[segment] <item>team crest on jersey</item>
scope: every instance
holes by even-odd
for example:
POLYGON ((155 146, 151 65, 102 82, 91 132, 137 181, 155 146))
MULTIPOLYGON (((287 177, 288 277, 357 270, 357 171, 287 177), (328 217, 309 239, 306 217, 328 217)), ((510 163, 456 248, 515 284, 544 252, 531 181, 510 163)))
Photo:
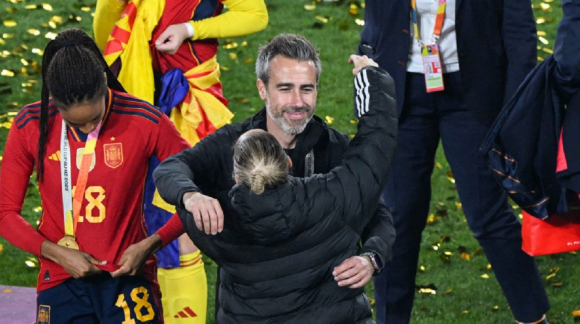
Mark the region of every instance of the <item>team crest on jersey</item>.
POLYGON ((122 143, 113 143, 109 144, 104 144, 104 157, 106 165, 112 168, 116 168, 120 166, 123 162, 123 150, 122 143))
MULTIPOLYGON (((81 169, 82 160, 84 151, 84 148, 78 148, 76 154, 76 165, 79 170, 81 169)), ((92 171, 95 166, 96 162, 96 157, 94 152, 92 155, 92 157, 91 164, 89 170, 89 172, 92 171)))
POLYGON ((50 324, 50 306, 46 305, 39 305, 39 308, 37 318, 37 324, 50 324))

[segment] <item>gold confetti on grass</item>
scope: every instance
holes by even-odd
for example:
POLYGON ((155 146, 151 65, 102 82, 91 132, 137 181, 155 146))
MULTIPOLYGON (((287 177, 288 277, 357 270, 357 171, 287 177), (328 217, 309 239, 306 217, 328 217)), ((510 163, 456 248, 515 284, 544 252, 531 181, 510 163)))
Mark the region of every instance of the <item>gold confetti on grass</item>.
POLYGON ((50 39, 52 40, 56 38, 57 34, 52 32, 49 32, 45 34, 45 38, 50 39))
POLYGON ((32 35, 35 36, 36 36, 40 35, 40 31, 37 29, 28 29, 27 32, 32 35))
POLYGON ((33 262, 29 260, 26 260, 25 263, 28 267, 33 268, 37 267, 35 266, 37 265, 33 262))
POLYGON ((314 3, 310 4, 308 4, 304 5, 304 9, 310 11, 315 10, 316 8, 316 4, 314 3))
POLYGON ((485 279, 489 279, 489 275, 487 274, 482 274, 480 277, 480 278, 485 279))
POLYGON ((334 117, 329 116, 325 116, 325 120, 328 125, 329 125, 333 124, 334 120, 334 117))
POLYGON ((5 69, 3 69, 0 73, 0 75, 8 77, 13 77, 15 76, 15 72, 11 70, 5 69))
POLYGON ((351 3, 348 9, 348 13, 352 16, 357 16, 359 12, 358 11, 358 7, 355 3, 351 3))
POLYGON ((225 49, 229 50, 234 49, 238 47, 238 43, 234 41, 230 40, 226 40, 222 46, 225 49))
POLYGON ((47 11, 53 11, 53 8, 51 4, 47 3, 42 3, 42 8, 47 11))
POLYGON ((17 26, 17 22, 13 19, 9 18, 3 21, 4 26, 8 27, 9 28, 17 26))

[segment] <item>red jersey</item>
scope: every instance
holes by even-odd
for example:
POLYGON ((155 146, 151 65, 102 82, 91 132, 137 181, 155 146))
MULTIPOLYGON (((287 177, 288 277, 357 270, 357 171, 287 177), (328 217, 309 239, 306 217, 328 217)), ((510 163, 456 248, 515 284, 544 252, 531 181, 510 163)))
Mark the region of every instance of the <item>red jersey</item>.
MULTIPOLYGON (((190 146, 179 134, 171 121, 155 107, 146 102, 125 93, 109 90, 106 111, 94 153, 75 235, 81 250, 99 260, 108 261, 106 266, 98 266, 107 271, 115 270, 122 255, 127 247, 147 237, 143 214, 143 190, 150 156, 156 156, 161 160, 190 146)), ((0 235, 16 246, 40 257, 40 269, 38 285, 40 291, 57 285, 71 277, 61 266, 40 256, 40 246, 45 239, 57 243, 64 235, 64 224, 60 164, 61 115, 51 101, 48 109, 50 133, 48 137, 44 162, 44 179, 39 185, 43 211, 37 232, 20 216, 21 209, 28 183, 37 159, 37 148, 39 133, 40 102, 24 106, 15 118, 7 140, 0 179, 0 235)), ((68 134, 71 156, 71 181, 74 187, 78 176, 87 135, 77 129, 68 127, 68 134)), ((155 280, 156 263, 152 255, 143 274, 147 279, 155 280)))

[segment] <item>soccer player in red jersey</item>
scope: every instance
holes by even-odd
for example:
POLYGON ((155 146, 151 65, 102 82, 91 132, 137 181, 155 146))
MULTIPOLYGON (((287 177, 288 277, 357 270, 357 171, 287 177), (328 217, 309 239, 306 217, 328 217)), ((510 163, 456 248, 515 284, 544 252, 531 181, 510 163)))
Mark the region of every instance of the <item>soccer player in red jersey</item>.
MULTIPOLYGON (((40 270, 38 281, 38 323, 163 323, 159 289, 155 278, 156 262, 152 255, 142 269, 137 269, 143 256, 127 248, 147 237, 143 214, 143 188, 150 156, 156 156, 161 160, 188 147, 168 118, 156 108, 146 102, 124 93, 121 85, 110 71, 93 40, 81 30, 71 29, 62 32, 46 46, 42 67, 42 101, 25 106, 15 118, 6 143, 0 178, 0 235, 19 248, 39 256, 40 270), (42 201, 43 212, 37 231, 19 215, 28 183, 35 167, 42 201), (128 272, 135 276, 118 276, 128 272)), ((157 233, 165 245, 183 232, 160 229, 157 233)))

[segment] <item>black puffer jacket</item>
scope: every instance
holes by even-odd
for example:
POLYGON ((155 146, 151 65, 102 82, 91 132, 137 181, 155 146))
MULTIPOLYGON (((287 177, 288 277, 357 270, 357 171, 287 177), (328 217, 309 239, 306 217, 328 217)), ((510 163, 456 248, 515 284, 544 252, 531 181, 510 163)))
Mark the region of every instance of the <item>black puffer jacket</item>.
POLYGON ((370 305, 362 289, 351 289, 338 286, 332 275, 333 268, 358 252, 360 236, 377 206, 396 145, 397 118, 393 81, 382 69, 369 67, 359 71, 360 80, 365 80, 358 102, 371 109, 360 119, 357 134, 350 144, 342 163, 329 173, 305 178, 291 178, 282 187, 266 190, 262 195, 254 195, 246 186, 236 185, 230 192, 232 205, 238 216, 224 220, 230 224, 217 236, 208 236, 197 229, 191 215, 179 207, 179 215, 189 235, 200 249, 221 266, 220 307, 217 324, 242 323, 343 323, 347 324, 372 322, 370 305))

